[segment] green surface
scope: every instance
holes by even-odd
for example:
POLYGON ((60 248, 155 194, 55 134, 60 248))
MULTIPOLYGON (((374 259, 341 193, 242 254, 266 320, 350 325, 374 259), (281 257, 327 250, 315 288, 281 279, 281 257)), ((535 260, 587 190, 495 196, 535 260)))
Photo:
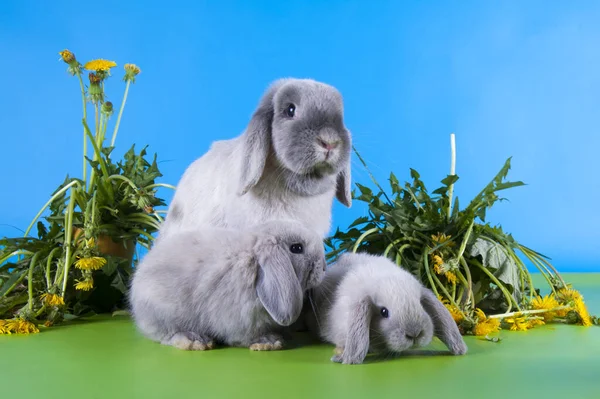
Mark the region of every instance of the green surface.
MULTIPOLYGON (((332 346, 307 343, 288 350, 276 352, 254 352, 239 348, 226 348, 203 352, 187 352, 156 344, 140 336, 127 317, 97 317, 92 319, 46 330, 39 334, 27 336, 0 336, 0 398, 218 398, 222 397, 259 398, 393 398, 532 398, 600 398, 600 328, 557 325, 542 327, 526 332, 502 332, 501 343, 493 343, 467 336, 469 353, 463 357, 436 355, 413 355, 352 366, 331 363, 332 346)), ((600 314, 600 274, 565 275, 583 294, 592 314, 600 314)), ((444 349, 437 341, 428 350, 444 349)))

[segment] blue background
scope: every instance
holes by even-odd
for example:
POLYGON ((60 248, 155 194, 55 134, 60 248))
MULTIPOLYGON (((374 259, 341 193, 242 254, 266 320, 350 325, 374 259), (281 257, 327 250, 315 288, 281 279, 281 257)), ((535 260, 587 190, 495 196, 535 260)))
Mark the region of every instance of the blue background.
MULTIPOLYGON (((123 63, 134 62, 143 70, 130 94, 121 126, 117 153, 122 154, 134 142, 158 152, 165 182, 176 184, 187 165, 205 152, 212 141, 240 135, 267 84, 280 76, 309 77, 335 85, 345 97, 346 122, 357 146, 382 184, 392 169, 401 180, 407 179, 409 166, 418 170, 428 185, 434 185, 449 171, 449 133, 457 133, 459 183, 455 190, 465 204, 496 174, 506 158, 513 155, 512 179, 525 181, 528 185, 505 192, 510 201, 498 204, 488 216, 524 243, 552 257, 561 271, 600 270, 598 204, 600 185, 598 164, 600 103, 600 3, 593 1, 414 2, 388 1, 301 1, 127 2, 3 1, 0 6, 0 117, 2 189, 0 200, 0 235, 19 235, 39 208, 67 173, 81 175, 81 107, 78 81, 69 75, 57 52, 67 47, 83 62, 95 58, 107 58, 120 64, 107 84, 108 99, 120 105, 124 84, 120 81, 123 63)), ((366 209, 357 201, 351 210, 335 204, 334 225, 344 228, 366 209)), ((369 184, 368 176, 354 158, 353 180, 369 184)), ((162 193, 169 200, 173 193, 166 191, 162 193)))

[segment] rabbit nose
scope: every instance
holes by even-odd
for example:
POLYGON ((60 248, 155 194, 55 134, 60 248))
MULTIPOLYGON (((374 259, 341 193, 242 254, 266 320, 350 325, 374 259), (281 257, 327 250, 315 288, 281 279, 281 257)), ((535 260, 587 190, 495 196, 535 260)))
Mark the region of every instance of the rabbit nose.
POLYGON ((319 145, 328 151, 332 151, 331 150, 336 148, 339 144, 339 141, 331 141, 325 140, 321 138, 317 138, 317 141, 319 145))
POLYGON ((419 331, 418 333, 413 332, 409 333, 406 333, 405 336, 408 340, 413 340, 413 341, 419 338, 420 338, 423 333, 423 331, 419 331))

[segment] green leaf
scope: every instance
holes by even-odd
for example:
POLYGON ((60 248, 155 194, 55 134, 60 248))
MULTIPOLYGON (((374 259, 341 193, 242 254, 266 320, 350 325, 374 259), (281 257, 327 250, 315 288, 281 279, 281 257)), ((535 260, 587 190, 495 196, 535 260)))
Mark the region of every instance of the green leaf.
POLYGON ((517 301, 520 301, 521 297, 520 287, 519 268, 512 257, 508 256, 501 244, 496 242, 478 237, 471 246, 469 250, 469 254, 474 257, 481 256, 483 266, 490 270, 495 277, 503 283, 509 286, 507 288, 511 289, 517 301))
POLYGON ((11 287, 29 271, 25 269, 26 270, 18 270, 13 271, 10 275, 10 277, 8 280, 4 282, 0 288, 0 297, 2 297, 8 290, 11 287))

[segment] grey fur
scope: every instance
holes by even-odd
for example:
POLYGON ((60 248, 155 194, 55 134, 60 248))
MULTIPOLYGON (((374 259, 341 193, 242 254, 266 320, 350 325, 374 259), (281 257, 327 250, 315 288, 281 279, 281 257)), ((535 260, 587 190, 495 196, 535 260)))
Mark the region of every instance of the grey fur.
POLYGON ((159 240, 170 234, 203 226, 243 228, 269 220, 290 219, 296 220, 325 237, 330 232, 331 208, 334 196, 346 206, 351 207, 351 179, 350 154, 352 141, 343 119, 343 101, 339 92, 332 86, 309 79, 281 79, 271 84, 261 99, 245 131, 238 137, 213 143, 209 151, 190 165, 179 182, 168 213, 160 231, 159 240), (285 113, 289 104, 295 105, 295 114, 292 118, 285 113))
POLYGON ((363 362, 368 352, 381 353, 399 353, 414 347, 420 347, 429 344, 434 334, 446 344, 452 354, 461 355, 467 353, 467 348, 457 327, 448 311, 432 292, 425 288, 415 277, 386 258, 372 255, 347 253, 343 255, 328 269, 322 282, 319 286, 310 291, 313 308, 307 308, 306 315, 308 328, 315 330, 320 338, 336 345, 338 352, 331 361, 347 364, 357 364, 363 362), (389 317, 385 318, 381 315, 382 306, 387 308, 389 317))
POLYGON ((278 332, 298 318, 305 290, 317 285, 324 275, 325 261, 321 237, 294 221, 271 221, 244 231, 216 228, 197 229, 178 233, 157 242, 135 270, 129 297, 132 313, 137 327, 144 335, 153 340, 183 349, 200 350, 210 349, 216 343, 262 350, 281 349, 283 341, 278 332), (290 245, 301 242, 305 251, 301 254, 291 253, 290 245))

